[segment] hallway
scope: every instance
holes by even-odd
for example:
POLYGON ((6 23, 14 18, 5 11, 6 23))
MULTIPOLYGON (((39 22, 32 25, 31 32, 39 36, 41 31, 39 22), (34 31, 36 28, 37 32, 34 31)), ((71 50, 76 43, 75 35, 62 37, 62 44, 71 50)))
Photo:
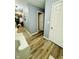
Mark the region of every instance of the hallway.
POLYGON ((21 33, 17 33, 17 27, 15 30, 15 41, 17 41, 17 39, 20 43, 19 50, 21 50, 28 47, 27 41, 26 40, 22 32, 21 33))
POLYGON ((15 28, 15 59, 29 59, 30 51, 29 45, 28 44, 23 34, 23 32, 19 33, 17 33, 17 30, 19 29, 15 28))
POLYGON ((63 9, 63 1, 61 0, 54 1, 52 0, 35 0, 37 1, 31 0, 14 0, 16 1, 15 4, 16 2, 15 9, 15 16, 16 16, 15 20, 18 28, 20 28, 17 32, 15 30, 16 36, 16 44, 14 45, 18 45, 16 47, 16 59, 21 59, 19 58, 24 59, 63 59, 63 21, 62 23, 63 19, 63 11, 62 13, 63 9), (23 24, 23 28, 20 27, 22 27, 21 25, 23 24), (18 39, 19 41, 19 42, 17 41, 18 39), (21 30, 22 32, 19 31, 21 30), (17 56, 18 54, 18 58, 17 56))
MULTIPOLYGON (((25 39, 25 37, 23 36, 27 34, 28 35, 27 33, 23 35, 23 33, 25 33, 25 32, 17 33, 17 27, 15 32, 16 34, 15 42, 16 44, 15 45, 18 46, 18 48, 17 47, 15 52, 16 52, 16 59, 30 59, 31 58, 31 53, 32 53, 33 56, 32 56, 32 59, 34 58, 35 59, 35 58, 38 59, 36 58, 38 56, 40 55, 40 53, 36 57, 35 56, 34 54, 36 54, 38 51, 35 53, 34 51, 34 49, 37 49, 36 47, 37 47, 37 46, 36 47, 32 47, 32 45, 34 45, 35 44, 35 42, 33 43, 31 42, 30 45, 28 45, 27 41, 26 41, 27 39, 25 39), (32 50, 30 50, 30 47, 33 48, 32 50), (19 44, 19 43, 21 43, 19 44), (32 52, 30 53, 30 52, 32 52)), ((41 40, 39 41, 39 38, 41 38, 42 36, 35 39, 34 41, 36 41, 36 43, 40 43, 40 41, 42 42, 41 40), (38 40, 38 42, 36 40, 38 40)), ((42 46, 37 48, 41 48, 42 46)), ((49 59, 51 58, 51 55, 49 59)), ((43 43, 41 43, 42 45, 43 43)), ((40 45, 37 45, 40 46, 40 45)))
POLYGON ((34 35, 31 35, 29 36, 29 34, 27 33, 28 31, 27 32, 25 31, 21 33, 18 33, 16 32, 16 44, 15 45, 18 44, 18 47, 16 48, 16 59, 53 59, 53 56, 54 56, 54 58, 58 59, 58 56, 62 56, 60 54, 58 54, 59 52, 56 52, 56 51, 60 51, 61 49, 60 47, 55 47, 56 45, 53 43, 45 39, 45 38, 43 38, 43 33, 42 32, 36 33, 34 35), (55 51, 55 53, 54 54, 51 54, 53 48, 53 53, 55 51), (19 42, 17 42, 17 40, 19 40, 19 42), (20 43, 19 45, 18 43, 20 43), (28 35, 28 36, 27 35, 28 35), (19 48, 19 49, 18 49, 19 48), (56 53, 57 53, 57 54, 56 53))

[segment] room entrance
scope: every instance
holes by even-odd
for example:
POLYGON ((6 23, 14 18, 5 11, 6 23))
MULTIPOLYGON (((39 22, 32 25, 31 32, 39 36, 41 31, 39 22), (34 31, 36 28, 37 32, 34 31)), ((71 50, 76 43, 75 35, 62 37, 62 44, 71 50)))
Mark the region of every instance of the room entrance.
POLYGON ((38 31, 44 31, 44 13, 42 12, 38 12, 38 31))

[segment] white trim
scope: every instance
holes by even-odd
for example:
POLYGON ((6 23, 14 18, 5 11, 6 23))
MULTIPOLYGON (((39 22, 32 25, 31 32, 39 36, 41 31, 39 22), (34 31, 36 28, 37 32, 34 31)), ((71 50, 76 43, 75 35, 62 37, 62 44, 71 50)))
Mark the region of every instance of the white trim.
POLYGON ((54 44, 55 44, 60 47, 62 48, 64 48, 59 45, 50 40, 48 39, 50 38, 48 38, 44 36, 42 37, 49 41, 53 43, 54 44))
POLYGON ((46 40, 49 40, 47 37, 43 36, 46 40))
POLYGON ((24 27, 25 31, 26 32, 31 36, 39 32, 31 33, 26 29, 24 27))
POLYGON ((26 32, 31 36, 32 35, 28 30, 24 28, 25 32, 26 32))
POLYGON ((30 34, 33 35, 39 32, 35 32, 35 33, 30 34))
POLYGON ((36 22, 37 26, 37 33, 39 31, 38 28, 38 13, 44 13, 41 11, 37 11, 37 20, 36 18, 37 24, 36 22))

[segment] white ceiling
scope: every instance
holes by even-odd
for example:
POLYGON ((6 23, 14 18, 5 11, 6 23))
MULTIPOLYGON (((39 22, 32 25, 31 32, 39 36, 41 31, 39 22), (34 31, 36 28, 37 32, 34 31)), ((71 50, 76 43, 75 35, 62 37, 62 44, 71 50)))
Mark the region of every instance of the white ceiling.
POLYGON ((15 3, 18 1, 18 2, 29 3, 33 5, 41 8, 45 8, 45 0, 15 0, 16 2, 15 3))
POLYGON ((31 4, 41 8, 44 8, 45 6, 45 0, 28 0, 29 4, 30 2, 31 4))

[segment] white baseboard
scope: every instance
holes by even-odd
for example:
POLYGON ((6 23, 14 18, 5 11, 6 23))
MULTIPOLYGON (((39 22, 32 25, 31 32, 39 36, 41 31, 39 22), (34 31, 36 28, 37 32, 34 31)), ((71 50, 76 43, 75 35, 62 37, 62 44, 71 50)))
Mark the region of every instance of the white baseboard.
POLYGON ((27 33, 31 36, 32 34, 25 28, 24 28, 27 33))
POLYGON ((44 36, 43 37, 48 40, 48 38, 44 36))
POLYGON ((33 36, 35 34, 39 32, 34 32, 36 33, 32 33, 33 36))

